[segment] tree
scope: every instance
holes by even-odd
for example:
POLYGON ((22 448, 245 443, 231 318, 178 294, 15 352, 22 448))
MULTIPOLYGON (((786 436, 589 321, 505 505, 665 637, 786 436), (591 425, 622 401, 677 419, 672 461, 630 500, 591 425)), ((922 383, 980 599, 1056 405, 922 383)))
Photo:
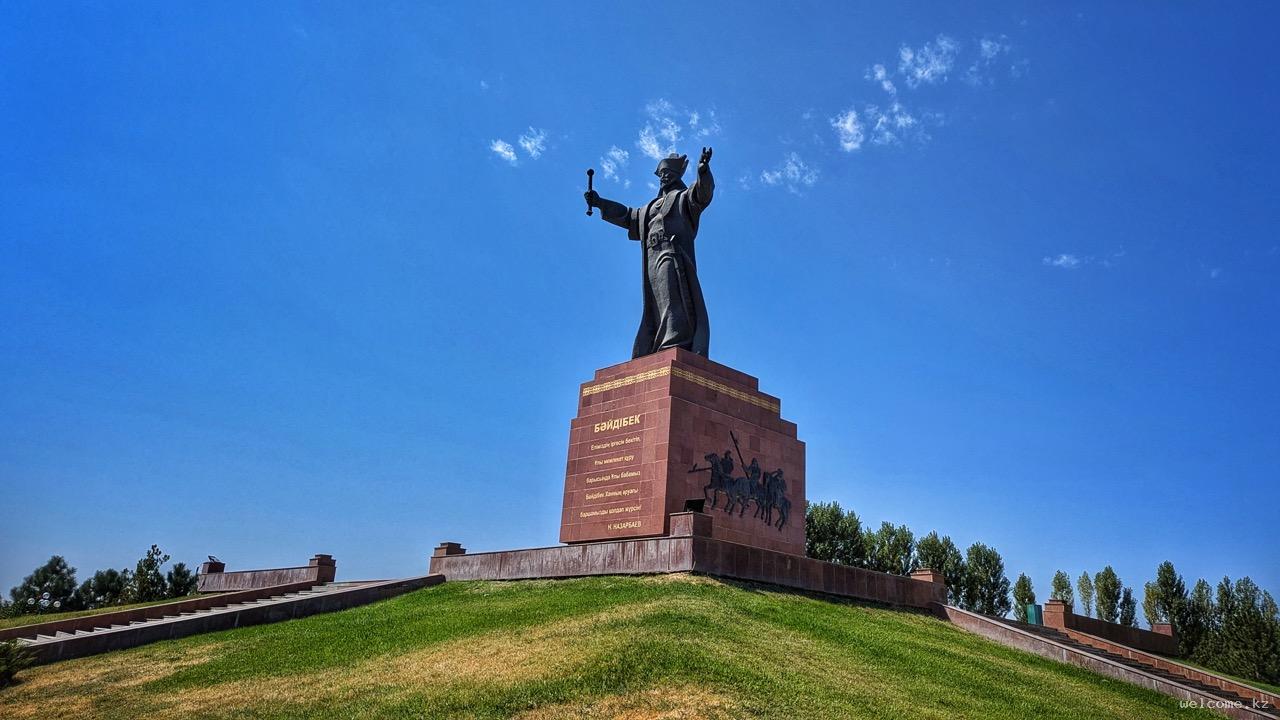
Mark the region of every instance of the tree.
POLYGON ((15 606, 15 610, 19 613, 77 609, 75 592, 76 588, 75 568, 69 566, 63 557, 54 555, 46 563, 35 570, 23 580, 21 584, 10 590, 10 596, 15 606))
POLYGON ((1068 610, 1074 610, 1074 599, 1070 579, 1066 571, 1058 570, 1055 575, 1052 581, 1050 599, 1063 601, 1067 606, 1068 610))
POLYGON ((166 598, 166 592, 165 577, 160 573, 160 568, 169 560, 169 556, 163 553, 157 545, 153 544, 143 557, 138 562, 132 578, 131 599, 135 602, 147 602, 166 598))
POLYGON ((900 575, 908 575, 917 567, 916 562, 914 534, 904 525, 894 526, 885 520, 877 531, 864 530, 864 542, 867 558, 867 567, 873 570, 900 575))
POLYGON ((1131 588, 1127 587, 1123 587, 1119 603, 1119 624, 1131 627, 1137 627, 1136 613, 1136 602, 1131 588))
POLYGON ((936 570, 942 574, 947 587, 949 603, 953 605, 963 605, 964 589, 967 577, 967 569, 962 555, 949 536, 940 537, 935 530, 918 542, 916 552, 919 567, 936 570))
POLYGON ((837 502, 809 504, 806 511, 806 556, 816 559, 859 567, 865 566, 865 552, 860 518, 852 510, 844 511, 837 502))
POLYGON ((127 569, 119 571, 112 569, 98 570, 91 579, 85 581, 77 591, 78 601, 81 606, 88 608, 93 608, 118 604, 125 602, 130 593, 132 582, 132 573, 127 569))
POLYGON ((195 592, 197 585, 197 577, 186 567, 185 563, 179 562, 174 564, 166 575, 166 584, 169 598, 173 598, 186 596, 195 592))
POLYGON ((1142 605, 1143 614, 1148 623, 1149 627, 1153 628, 1158 623, 1165 621, 1159 610, 1158 591, 1154 582, 1146 582, 1144 585, 1144 595, 1142 605))
POLYGON ((1095 575, 1093 584, 1096 595, 1097 617, 1107 622, 1116 623, 1118 613, 1122 582, 1111 567, 1107 565, 1103 570, 1095 575))
POLYGON ((1170 623, 1175 634, 1179 638, 1180 651, 1184 654, 1188 654, 1190 648, 1184 644, 1187 631, 1188 599, 1184 580, 1176 571, 1172 563, 1166 560, 1158 566, 1155 584, 1155 596, 1156 608, 1160 616, 1170 623))
POLYGON ((1015 619, 1021 622, 1026 622, 1028 617, 1027 606, 1036 602, 1036 598, 1031 580, 1026 574, 1020 573, 1013 587, 1014 604, 1013 609, 1015 619))
POLYGON ((1095 591, 1093 583, 1087 571, 1081 574, 1077 581, 1077 586, 1082 604, 1083 614, 1086 616, 1092 616, 1095 591))
POLYGON ((1213 596, 1213 590, 1209 583, 1202 579, 1198 579, 1188 598, 1184 628, 1178 637, 1181 653, 1188 658, 1197 655, 1199 647, 1209 633, 1213 631, 1213 624, 1216 611, 1213 596))
POLYGON ((1269 683, 1280 682, 1280 619, 1277 615, 1276 603, 1269 593, 1264 592, 1247 576, 1233 583, 1225 577, 1218 587, 1218 621, 1216 631, 1205 645, 1208 651, 1204 659, 1212 667, 1223 672, 1269 683))
POLYGON ((996 550, 981 543, 975 543, 967 549, 966 562, 968 575, 965 586, 965 608, 978 613, 997 616, 1005 616, 1011 608, 1009 596, 1010 584, 1005 574, 1003 560, 996 550))

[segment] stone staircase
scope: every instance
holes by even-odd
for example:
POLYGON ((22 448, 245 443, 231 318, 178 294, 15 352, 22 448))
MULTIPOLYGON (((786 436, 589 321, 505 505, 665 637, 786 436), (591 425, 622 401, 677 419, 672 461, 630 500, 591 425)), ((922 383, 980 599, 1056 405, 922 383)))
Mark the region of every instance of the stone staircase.
POLYGON ((1081 632, 1025 623, 976 613, 948 605, 938 605, 935 609, 940 615, 961 629, 985 637, 998 643, 1057 661, 1079 666, 1099 674, 1148 688, 1195 706, 1214 710, 1230 717, 1245 720, 1280 720, 1276 695, 1256 688, 1149 653, 1081 632))
MULTIPOLYGON (((1040 625, 1008 621, 1012 625, 1080 651, 1095 655, 1185 686, 1193 688, 1203 693, 1215 696, 1230 702, 1237 702, 1246 706, 1251 706, 1254 700, 1263 698, 1247 696, 1228 688, 1220 687, 1203 682, 1193 677, 1164 669, 1151 662, 1147 662, 1140 659, 1126 656, 1075 638, 1060 630, 1040 625)), ((1271 712, 1275 712, 1273 704, 1271 712)))
POLYGON ((250 625, 281 621, 358 606, 443 582, 441 574, 398 580, 324 583, 303 589, 292 589, 286 585, 273 595, 270 588, 253 599, 239 599, 247 593, 228 593, 225 604, 217 604, 217 597, 200 599, 210 607, 193 607, 195 600, 152 606, 152 616, 130 620, 125 613, 110 613, 82 618, 77 629, 56 627, 67 623, 47 623, 14 629, 9 633, 32 654, 35 663, 45 663, 127 648, 162 640, 250 625))

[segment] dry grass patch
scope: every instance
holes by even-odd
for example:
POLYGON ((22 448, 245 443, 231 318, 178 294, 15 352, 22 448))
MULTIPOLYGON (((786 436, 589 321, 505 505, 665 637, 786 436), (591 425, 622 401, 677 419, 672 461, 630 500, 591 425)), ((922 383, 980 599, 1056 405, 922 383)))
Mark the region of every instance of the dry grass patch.
POLYGON ((586 663, 600 644, 620 640, 610 625, 643 616, 671 603, 655 602, 631 605, 516 631, 495 632, 453 641, 402 654, 376 657, 348 667, 335 668, 300 676, 275 676, 247 679, 182 690, 167 697, 153 700, 147 716, 162 719, 191 717, 216 706, 221 713, 250 712, 256 708, 279 707, 283 705, 307 706, 322 696, 328 703, 359 698, 375 698, 380 703, 394 703, 420 696, 447 692, 461 685, 511 686, 523 682, 563 675, 586 663))
POLYGON ((220 654, 224 643, 208 643, 193 647, 175 648, 169 645, 155 646, 132 656, 124 663, 119 652, 28 669, 22 673, 18 684, 0 693, 0 716, 13 719, 38 718, 42 720, 89 717, 97 714, 97 705, 123 702, 139 686, 164 678, 186 668, 201 664, 220 654))
POLYGON ((739 706, 728 697, 694 686, 681 686, 653 688, 644 691, 594 698, 578 702, 551 705, 515 715, 514 720, 561 720, 567 718, 575 720, 723 720, 742 717, 739 706))

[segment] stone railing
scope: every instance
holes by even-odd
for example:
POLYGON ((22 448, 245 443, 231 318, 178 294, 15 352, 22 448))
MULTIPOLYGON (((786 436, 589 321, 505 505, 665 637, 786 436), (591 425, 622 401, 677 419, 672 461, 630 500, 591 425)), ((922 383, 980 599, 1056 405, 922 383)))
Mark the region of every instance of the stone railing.
POLYGON ((308 582, 314 585, 333 582, 336 576, 336 562, 331 555, 319 554, 312 557, 307 566, 226 572, 225 563, 214 561, 202 563, 199 573, 197 591, 202 593, 238 591, 256 589, 287 584, 308 582))
POLYGON ((1101 638, 1140 650, 1170 656, 1176 656, 1178 652, 1178 644, 1169 625, 1163 624, 1156 625, 1156 631, 1149 631, 1075 614, 1065 602, 1057 600, 1047 600, 1044 606, 1043 621, 1045 626, 1065 631, 1076 631, 1101 638))

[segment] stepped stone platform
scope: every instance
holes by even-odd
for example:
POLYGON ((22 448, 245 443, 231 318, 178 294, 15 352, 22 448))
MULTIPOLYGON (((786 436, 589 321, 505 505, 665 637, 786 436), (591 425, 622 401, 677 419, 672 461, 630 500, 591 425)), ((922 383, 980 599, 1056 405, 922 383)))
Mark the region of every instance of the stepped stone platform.
POLYGON ((275 622, 351 608, 444 582, 443 576, 429 575, 399 580, 328 583, 317 585, 295 583, 240 592, 209 596, 183 601, 9 629, 5 631, 5 639, 15 638, 30 652, 35 663, 41 664, 133 647, 157 641, 251 625, 275 622))
POLYGON ((936 610, 940 615, 959 627, 1002 644, 1144 687, 1243 720, 1280 720, 1276 695, 1232 680, 1081 632, 1025 623, 983 615, 940 603, 936 610))
POLYGON ((469 554, 458 543, 442 542, 430 560, 430 573, 443 575, 447 580, 509 580, 623 574, 654 574, 688 572, 771 584, 814 592, 929 610, 946 599, 946 588, 939 574, 928 570, 906 577, 829 563, 793 554, 719 540, 712 536, 713 515, 686 511, 670 515, 671 534, 664 537, 576 544, 565 546, 469 554))

